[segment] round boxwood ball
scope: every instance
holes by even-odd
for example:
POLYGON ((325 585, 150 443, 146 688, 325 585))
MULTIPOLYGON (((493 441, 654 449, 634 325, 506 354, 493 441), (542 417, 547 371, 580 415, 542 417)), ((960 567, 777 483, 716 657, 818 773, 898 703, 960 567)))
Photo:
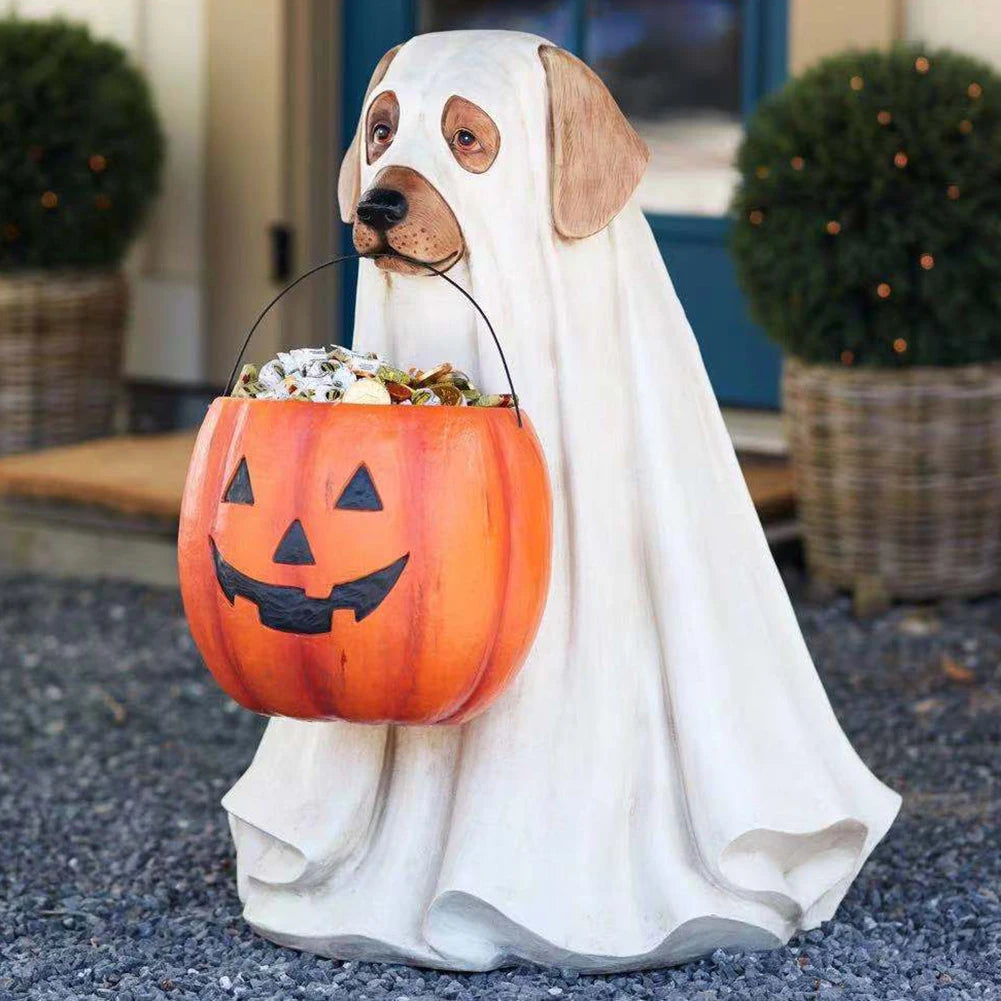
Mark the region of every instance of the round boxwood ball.
POLYGON ((30 21, 0 18, 0 271, 20 268, 105 267, 118 265, 158 189, 164 142, 146 82, 118 45, 92 38, 86 28, 61 21, 30 21))
POLYGON ((754 317, 785 350, 808 362, 871 366, 953 365, 1001 359, 1001 78, 984 63, 955 53, 907 46, 886 51, 850 52, 825 60, 764 101, 753 115, 737 158, 741 179, 733 201, 733 246, 738 273, 754 317))

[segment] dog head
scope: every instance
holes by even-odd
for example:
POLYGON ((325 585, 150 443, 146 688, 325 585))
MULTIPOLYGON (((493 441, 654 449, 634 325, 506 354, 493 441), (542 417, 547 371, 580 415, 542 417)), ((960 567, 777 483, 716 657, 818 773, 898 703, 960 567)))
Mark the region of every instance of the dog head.
MULTIPOLYGON (((486 174, 505 153, 504 137, 489 109, 456 92, 436 107, 406 107, 386 78, 400 45, 383 55, 371 78, 355 135, 341 167, 337 191, 342 219, 353 224, 353 244, 361 254, 392 250, 446 271, 464 256, 466 248, 461 225, 448 201, 418 168, 422 150, 406 147, 415 134, 404 129, 407 115, 440 122, 438 141, 454 169, 474 175, 486 174), (363 166, 373 166, 392 149, 391 163, 375 173, 364 192, 360 191, 363 166)), ((554 46, 542 43, 536 50, 545 73, 548 102, 548 135, 538 135, 538 143, 548 143, 551 216, 555 231, 565 239, 584 239, 605 228, 629 200, 648 162, 649 153, 598 76, 575 56, 554 46)), ((380 257, 375 263, 384 270, 407 274, 431 274, 422 268, 397 259, 380 257)))

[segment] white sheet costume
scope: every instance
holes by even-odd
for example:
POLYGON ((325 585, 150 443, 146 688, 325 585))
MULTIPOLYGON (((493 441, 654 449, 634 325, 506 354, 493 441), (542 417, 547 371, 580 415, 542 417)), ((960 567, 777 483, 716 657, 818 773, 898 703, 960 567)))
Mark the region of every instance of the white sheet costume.
MULTIPOLYGON (((400 103, 396 141, 373 167, 362 164, 362 191, 380 169, 398 162, 421 172, 448 201, 461 225, 468 254, 450 273, 478 298, 503 339, 520 396, 545 447, 553 483, 555 540, 551 592, 536 643, 516 682, 487 713, 462 727, 398 728, 272 720, 249 770, 225 797, 239 858, 239 886, 248 922, 274 941, 335 957, 396 961, 476 971, 525 960, 598 972, 676 963, 721 947, 770 948, 832 916, 855 875, 896 814, 900 799, 867 771, 840 728, 819 681, 742 479, 693 336, 646 221, 632 200, 604 230, 584 240, 566 240, 554 233, 550 197, 546 77, 537 52, 542 39, 515 33, 459 32, 416 37, 398 52, 378 90, 392 89, 400 103), (439 132, 442 106, 455 93, 481 105, 499 126, 502 148, 490 171, 472 175, 456 164, 439 132)), ((404 363, 456 362, 486 389, 504 389, 503 372, 469 304, 437 278, 388 275, 363 261, 358 286, 355 344, 404 363)))

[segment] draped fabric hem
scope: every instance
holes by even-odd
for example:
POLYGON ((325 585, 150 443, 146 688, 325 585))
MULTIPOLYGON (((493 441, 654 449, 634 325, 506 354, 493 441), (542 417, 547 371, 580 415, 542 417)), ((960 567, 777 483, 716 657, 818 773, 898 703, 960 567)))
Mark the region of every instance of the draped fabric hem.
MULTIPOLYGON (((439 886, 419 908, 410 930, 364 927, 378 922, 379 906, 368 907, 367 921, 354 913, 341 921, 331 918, 329 930, 316 930, 325 911, 337 909, 336 896, 309 876, 315 870, 301 850, 230 812, 230 824, 238 852, 238 883, 245 919, 259 934, 277 944, 344 961, 404 963, 431 968, 473 972, 524 964, 570 969, 585 973, 607 973, 661 967, 686 962, 719 948, 746 951, 770 949, 784 944, 796 933, 814 928, 832 917, 865 860, 893 823, 901 798, 887 789, 878 815, 868 824, 850 817, 816 831, 794 832, 755 828, 732 840, 718 856, 716 870, 726 876, 723 905, 687 914, 653 934, 619 942, 616 951, 597 951, 585 934, 567 930, 559 941, 544 930, 545 917, 519 914, 517 904, 502 905, 486 890, 439 886), (753 880, 770 869, 783 875, 786 892, 753 880), (811 845, 837 852, 836 864, 825 864, 806 852, 811 845), (788 867, 783 871, 774 847, 786 844, 788 867)), ((403 909, 407 903, 401 899, 380 902, 403 909)), ((552 888, 552 899, 559 899, 559 888, 552 888)), ((665 908, 683 901, 662 901, 665 908)))

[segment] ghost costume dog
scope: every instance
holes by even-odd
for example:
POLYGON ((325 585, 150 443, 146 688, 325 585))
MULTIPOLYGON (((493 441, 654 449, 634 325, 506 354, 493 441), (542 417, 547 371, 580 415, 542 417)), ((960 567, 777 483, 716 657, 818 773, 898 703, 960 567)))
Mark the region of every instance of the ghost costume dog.
MULTIPOLYGON (((745 487, 689 326, 640 207, 628 196, 636 180, 614 159, 635 142, 624 120, 589 122, 588 111, 611 99, 592 75, 568 55, 544 65, 537 37, 507 32, 457 32, 419 36, 382 61, 366 101, 391 90, 400 105, 395 138, 375 164, 366 164, 364 141, 349 152, 341 190, 350 200, 393 164, 416 170, 443 196, 461 226, 465 252, 449 274, 472 291, 491 318, 506 348, 523 406, 530 412, 548 458, 554 491, 554 576, 537 640, 518 679, 487 712, 464 726, 413 728, 271 720, 251 767, 224 799, 238 851, 239 886, 247 921, 270 940, 330 956, 478 971, 524 961, 597 972, 677 963, 718 948, 771 948, 831 917, 857 872, 895 817, 900 798, 868 772, 841 730, 821 686, 745 487), (494 163, 481 174, 462 169, 442 133, 442 109, 453 94, 475 103, 496 123, 501 143, 494 163), (564 236, 590 212, 599 230, 581 239, 564 236), (592 185, 622 185, 629 187, 611 207, 592 185)), ((360 267, 355 344, 409 365, 453 360, 489 391, 504 388, 503 373, 470 306, 438 278, 387 273, 366 260, 360 267)))

